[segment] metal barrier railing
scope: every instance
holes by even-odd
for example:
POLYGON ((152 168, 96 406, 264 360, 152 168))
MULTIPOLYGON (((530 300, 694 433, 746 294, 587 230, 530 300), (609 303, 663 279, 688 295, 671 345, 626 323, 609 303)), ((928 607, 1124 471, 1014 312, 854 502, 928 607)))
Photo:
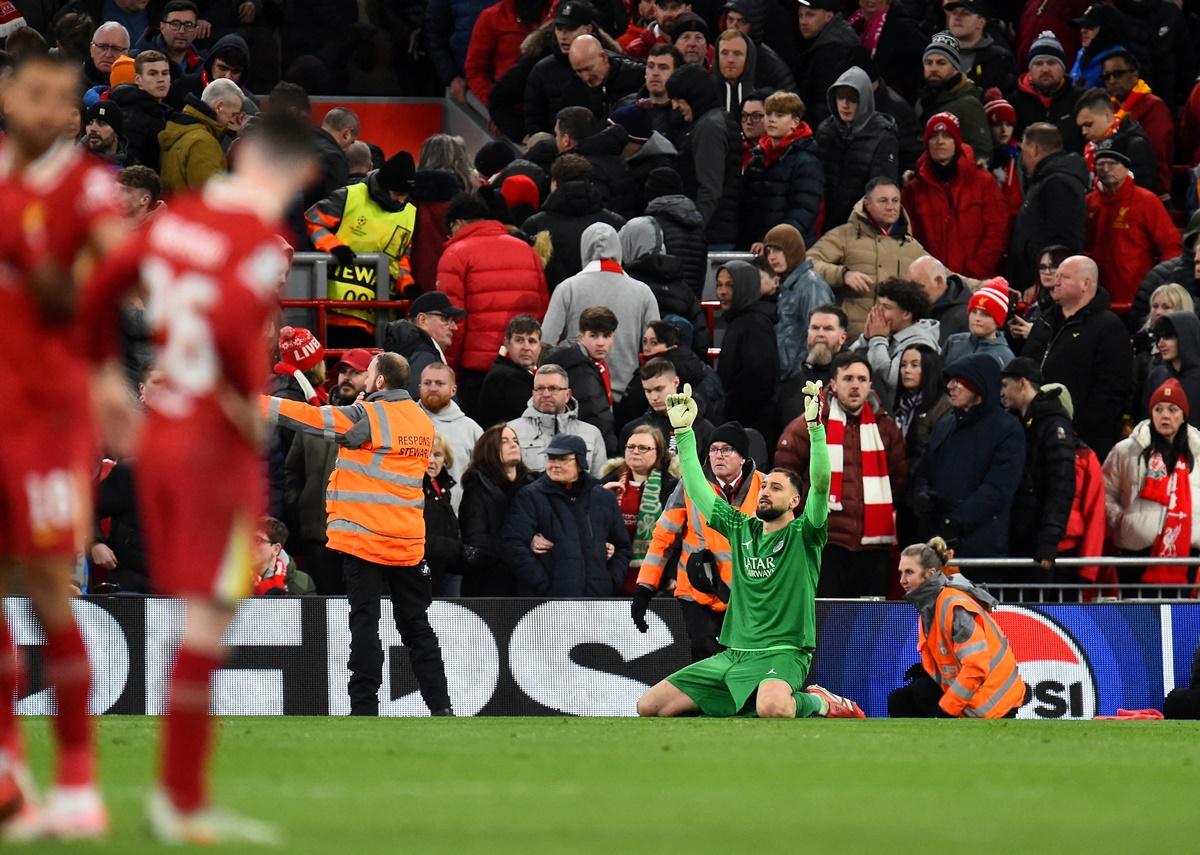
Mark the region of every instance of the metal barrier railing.
MULTIPOLYGON (((280 304, 284 309, 287 322, 292 325, 308 327, 324 345, 328 342, 328 317, 330 310, 343 306, 392 313, 408 311, 409 300, 391 300, 392 283, 390 269, 391 258, 383 253, 363 253, 356 256, 356 267, 375 267, 375 300, 328 300, 329 267, 337 264, 335 259, 326 253, 312 252, 295 253, 280 304)), ((380 349, 383 343, 384 323, 375 323, 375 346, 380 349)), ((336 356, 341 355, 341 349, 327 349, 327 355, 336 356)))
MULTIPOLYGON (((1099 579, 1094 582, 1006 582, 1002 583, 980 582, 979 586, 994 594, 1001 602, 1052 603, 1112 601, 1119 600, 1160 601, 1188 601, 1198 599, 1200 591, 1194 583, 1127 583, 1099 579)), ((1086 568, 1138 568, 1152 566, 1200 567, 1200 557, 1154 558, 1147 556, 1089 556, 1060 558, 1055 561, 1055 569, 1086 568)), ((964 558, 952 560, 952 567, 970 578, 972 569, 986 569, 1039 570, 1039 564, 1030 558, 964 558)))

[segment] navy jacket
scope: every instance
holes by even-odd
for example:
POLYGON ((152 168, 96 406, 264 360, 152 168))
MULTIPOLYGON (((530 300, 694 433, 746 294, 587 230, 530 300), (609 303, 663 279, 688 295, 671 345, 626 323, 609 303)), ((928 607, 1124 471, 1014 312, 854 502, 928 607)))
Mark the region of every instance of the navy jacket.
POLYGON ((974 354, 952 363, 946 372, 967 378, 982 391, 983 401, 974 407, 954 411, 935 425, 926 450, 917 467, 913 495, 931 494, 932 506, 927 535, 941 535, 957 542, 956 553, 959 557, 987 557, 1008 556, 1011 504, 1020 484, 1025 463, 1025 435, 1020 421, 1000 406, 1000 366, 991 355, 974 354))
POLYGON ((631 557, 631 548, 620 508, 613 493, 603 487, 593 475, 583 471, 570 493, 544 475, 518 492, 512 504, 503 532, 503 543, 508 563, 517 579, 517 596, 574 597, 607 597, 620 593, 631 557), (533 535, 539 533, 554 543, 554 548, 541 555, 534 554, 530 546, 533 535), (606 557, 606 543, 612 543, 616 550, 611 560, 606 557))

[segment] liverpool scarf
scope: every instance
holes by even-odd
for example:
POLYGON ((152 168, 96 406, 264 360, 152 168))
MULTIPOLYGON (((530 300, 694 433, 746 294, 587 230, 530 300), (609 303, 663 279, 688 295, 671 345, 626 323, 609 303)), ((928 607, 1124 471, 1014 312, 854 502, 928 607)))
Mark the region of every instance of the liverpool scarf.
MULTIPOLYGON (((1192 506, 1188 465, 1182 457, 1177 460, 1173 472, 1168 475, 1162 453, 1155 451, 1149 459, 1146 478, 1140 493, 1140 498, 1165 506, 1165 512, 1161 528, 1151 548, 1151 557, 1186 557, 1190 554, 1192 506)), ((1158 584, 1187 584, 1189 568, 1184 566, 1150 565, 1142 576, 1143 583, 1158 584)))
MULTIPOLYGON (((872 407, 869 403, 864 405, 860 415, 859 444, 863 505, 863 530, 862 545, 892 544, 896 542, 894 515, 886 452, 872 407)), ((842 510, 844 458, 844 444, 846 429, 846 415, 836 398, 831 398, 826 423, 827 444, 831 468, 829 510, 842 510)))

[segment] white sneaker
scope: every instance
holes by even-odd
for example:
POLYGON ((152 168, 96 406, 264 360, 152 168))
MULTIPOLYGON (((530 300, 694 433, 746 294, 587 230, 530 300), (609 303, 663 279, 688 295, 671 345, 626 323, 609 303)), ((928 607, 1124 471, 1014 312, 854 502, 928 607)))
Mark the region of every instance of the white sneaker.
POLYGON ((109 815, 99 791, 94 785, 79 787, 55 787, 49 794, 41 811, 41 824, 43 837, 64 840, 93 840, 107 838, 109 830, 109 815))
POLYGON ((7 842, 24 842, 39 839, 42 835, 41 812, 37 805, 36 793, 31 776, 24 765, 12 759, 7 752, 0 751, 0 840, 7 842))
POLYGON ((209 846, 228 843, 244 843, 262 845, 281 845, 282 837, 273 826, 220 809, 211 807, 190 813, 178 811, 163 790, 156 790, 150 794, 147 804, 147 819, 152 833, 161 843, 209 846))

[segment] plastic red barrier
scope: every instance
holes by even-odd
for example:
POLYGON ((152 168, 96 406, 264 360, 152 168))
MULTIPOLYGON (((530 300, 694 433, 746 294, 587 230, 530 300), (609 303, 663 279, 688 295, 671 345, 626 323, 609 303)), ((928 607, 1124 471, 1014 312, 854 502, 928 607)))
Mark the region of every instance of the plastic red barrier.
POLYGON ((430 136, 444 131, 443 103, 438 99, 387 99, 371 98, 356 100, 340 98, 313 99, 311 117, 318 126, 326 114, 335 107, 343 107, 351 110, 358 116, 361 128, 358 139, 380 146, 387 157, 401 150, 408 150, 416 160, 421 144, 430 136))
MULTIPOLYGON (((346 301, 323 299, 281 299, 280 306, 285 309, 291 308, 308 309, 316 311, 316 323, 313 333, 324 346, 328 339, 328 313, 330 309, 343 306, 361 309, 391 310, 405 315, 410 305, 410 300, 376 300, 360 301, 356 300, 346 301)), ((326 356, 338 357, 345 353, 345 349, 326 349, 326 356)), ((378 348, 367 348, 376 352, 378 348)))

